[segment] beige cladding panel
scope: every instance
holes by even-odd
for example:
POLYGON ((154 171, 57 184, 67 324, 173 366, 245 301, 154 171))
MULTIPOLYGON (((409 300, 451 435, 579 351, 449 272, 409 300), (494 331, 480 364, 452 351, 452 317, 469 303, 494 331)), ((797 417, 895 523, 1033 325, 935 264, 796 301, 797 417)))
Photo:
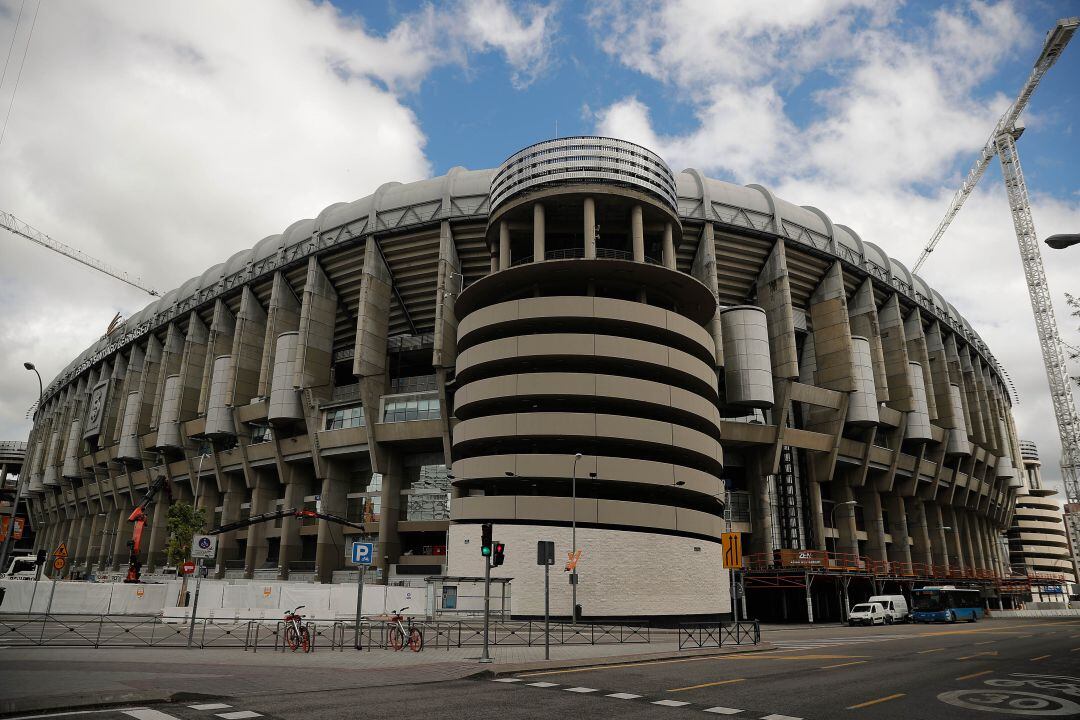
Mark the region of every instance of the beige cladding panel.
POLYGON ((879 420, 878 408, 870 343, 866 338, 855 335, 852 339, 853 345, 853 357, 855 372, 855 390, 850 395, 848 407, 847 422, 858 425, 876 425, 879 420))
POLYGON ((882 345, 889 389, 888 407, 903 412, 909 412, 913 406, 911 373, 898 297, 894 293, 878 311, 882 345))
POLYGON ((720 314, 722 329, 726 399, 730 403, 761 408, 773 407, 774 400, 768 326, 765 311, 756 306, 735 306, 722 309, 720 314))
POLYGON ((954 418, 955 426, 950 433, 946 453, 954 455, 971 455, 971 443, 969 438, 963 410, 961 390, 959 385, 955 383, 949 383, 949 400, 952 414, 954 418))
POLYGON ((178 375, 170 375, 165 379, 163 396, 156 442, 157 448, 168 448, 177 449, 183 447, 183 440, 180 430, 179 416, 182 391, 182 378, 178 375))
POLYGON ((236 407, 248 404, 252 399, 258 395, 260 371, 267 324, 267 315, 250 288, 245 286, 243 292, 240 311, 237 316, 235 336, 231 351, 233 360, 226 401, 229 406, 236 407))
POLYGON ((850 330, 853 334, 866 337, 870 343, 877 397, 879 402, 886 402, 889 398, 888 381, 873 283, 870 278, 865 278, 848 304, 850 330))
POLYGON ((912 387, 912 410, 908 412, 907 423, 904 437, 908 440, 917 440, 924 441, 933 439, 933 435, 926 400, 926 393, 921 366, 916 362, 910 362, 912 387))
POLYGON ((137 460, 141 458, 137 429, 137 425, 141 402, 138 390, 129 393, 125 410, 116 458, 123 460, 137 460))
POLYGON ((222 355, 215 359, 208 402, 205 427, 204 431, 207 436, 236 435, 236 429, 232 408, 228 405, 227 400, 230 378, 232 374, 233 360, 232 355, 222 355))
POLYGON ((301 304, 281 272, 277 272, 274 276, 269 305, 267 312, 266 327, 261 355, 258 390, 257 395, 263 397, 269 396, 275 362, 275 354, 278 338, 282 333, 298 331, 301 304))
POLYGON ((325 390, 329 389, 335 323, 337 308, 337 294, 315 257, 309 259, 307 278, 304 289, 298 336, 294 385, 299 388, 321 388, 325 390))
POLYGON ((939 417, 934 390, 934 380, 931 368, 926 339, 922 324, 921 314, 917 307, 909 314, 904 323, 905 335, 909 358, 914 361, 919 363, 923 377, 926 394, 928 413, 931 420, 935 420, 939 417))
POLYGON ((272 422, 277 421, 295 421, 303 418, 303 410, 300 398, 300 393, 294 386, 295 370, 298 336, 298 332, 288 332, 280 335, 276 341, 275 360, 268 411, 268 420, 272 422))

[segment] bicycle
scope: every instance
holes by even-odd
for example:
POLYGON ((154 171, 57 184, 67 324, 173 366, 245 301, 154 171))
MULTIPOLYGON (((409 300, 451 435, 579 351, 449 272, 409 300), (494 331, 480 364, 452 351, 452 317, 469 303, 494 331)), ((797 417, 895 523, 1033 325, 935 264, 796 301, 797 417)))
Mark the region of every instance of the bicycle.
POLYGON ((406 619, 402 614, 408 607, 395 611, 391 611, 391 616, 387 624, 390 644, 395 651, 401 651, 407 643, 412 652, 420 652, 423 648, 424 642, 423 633, 419 628, 413 627, 411 618, 406 619), (407 622, 407 626, 403 622, 407 622))
POLYGON ((285 641, 293 652, 301 647, 304 653, 310 652, 311 645, 309 631, 307 627, 302 624, 302 616, 297 612, 306 606, 302 605, 291 611, 287 611, 284 618, 285 628, 285 641))

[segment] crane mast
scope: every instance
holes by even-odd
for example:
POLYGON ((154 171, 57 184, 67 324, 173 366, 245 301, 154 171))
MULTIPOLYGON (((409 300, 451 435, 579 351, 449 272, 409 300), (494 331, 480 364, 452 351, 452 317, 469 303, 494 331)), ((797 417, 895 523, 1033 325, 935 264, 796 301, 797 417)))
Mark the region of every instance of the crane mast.
POLYGON ((1040 248, 1036 236, 1027 188, 1024 179, 1015 142, 1019 134, 1016 123, 1041 79, 1060 56, 1080 24, 1080 16, 1059 20, 1048 34, 1042 50, 1031 74, 1016 99, 999 120, 978 158, 951 202, 946 214, 914 265, 913 272, 917 272, 929 257, 984 173, 993 157, 997 155, 1000 161, 1023 266, 1062 447, 1061 466, 1066 495, 1069 503, 1080 503, 1080 420, 1073 395, 1061 338, 1056 321, 1040 248))
POLYGON ((144 285, 141 279, 130 275, 65 244, 57 241, 9 213, 0 211, 0 226, 17 236, 22 237, 53 251, 58 253, 143 291, 152 296, 160 296, 159 292, 144 285))
POLYGON ((996 151, 1000 160, 1038 336, 1062 446, 1061 462, 1066 495, 1070 503, 1080 502, 1080 487, 1078 475, 1080 471, 1080 422, 1071 388, 1071 384, 1050 294, 1040 247, 1036 236, 1026 184, 1023 175, 1015 142, 1016 131, 1005 130, 996 138, 996 151))

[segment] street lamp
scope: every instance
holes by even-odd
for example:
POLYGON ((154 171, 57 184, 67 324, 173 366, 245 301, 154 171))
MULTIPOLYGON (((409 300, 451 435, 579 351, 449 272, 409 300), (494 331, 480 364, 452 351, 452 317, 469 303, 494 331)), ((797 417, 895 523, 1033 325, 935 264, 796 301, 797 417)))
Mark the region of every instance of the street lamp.
POLYGON ((833 552, 836 553, 837 551, 839 536, 839 530, 836 524, 836 510, 843 506, 853 506, 857 504, 855 500, 850 500, 837 503, 835 503, 831 511, 831 525, 835 532, 837 537, 834 538, 833 547, 833 552))
MULTIPOLYGON (((584 456, 579 452, 575 454, 572 469, 572 555, 575 561, 574 567, 571 571, 572 603, 572 621, 575 626, 578 621, 578 613, 577 594, 578 578, 576 560, 577 551, 576 536, 576 469, 578 461, 584 456)), ((588 475, 595 479, 597 473, 593 472, 588 475)))
POLYGON ((1080 243, 1080 234, 1058 234, 1046 238, 1044 241, 1048 246, 1054 249, 1063 249, 1080 243))
MULTIPOLYGON (((16 485, 16 492, 9 519, 8 531, 0 548, 0 572, 6 572, 9 551, 14 534, 17 511, 22 498, 24 488, 29 480, 29 473, 25 471, 26 464, 20 472, 16 485)), ((36 415, 42 411, 43 387, 41 377, 34 364, 30 362, 23 362, 24 368, 35 373, 39 386, 39 396, 36 415)), ((0 478, 0 485, 3 485, 4 478, 0 478)))

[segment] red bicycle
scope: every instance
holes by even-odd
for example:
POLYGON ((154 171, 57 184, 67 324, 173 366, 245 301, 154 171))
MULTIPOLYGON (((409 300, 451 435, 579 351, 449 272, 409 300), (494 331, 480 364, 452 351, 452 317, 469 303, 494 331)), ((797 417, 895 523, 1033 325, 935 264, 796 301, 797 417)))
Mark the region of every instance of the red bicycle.
POLYGON ((402 614, 408 607, 395 611, 391 611, 391 616, 388 622, 389 642, 395 651, 401 651, 407 643, 412 652, 419 652, 423 649, 424 639, 420 629, 413 627, 411 618, 405 618, 402 614))
POLYGON ((302 616, 297 612, 306 606, 301 605, 291 611, 287 611, 284 618, 285 628, 285 641, 293 652, 302 648, 304 653, 310 652, 310 637, 308 628, 302 622, 302 616))

